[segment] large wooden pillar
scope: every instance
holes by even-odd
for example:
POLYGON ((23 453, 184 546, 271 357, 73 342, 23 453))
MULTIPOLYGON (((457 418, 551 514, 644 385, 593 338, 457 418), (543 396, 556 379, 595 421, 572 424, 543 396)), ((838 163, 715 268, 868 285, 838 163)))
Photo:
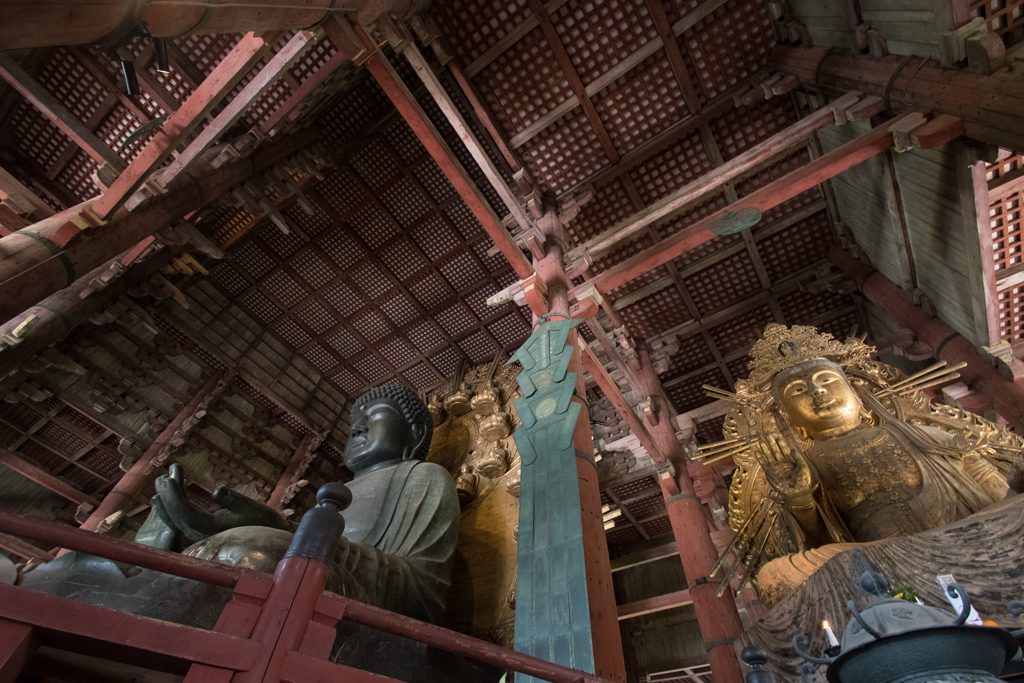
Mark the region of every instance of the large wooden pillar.
POLYGON ((700 498, 696 494, 686 463, 686 458, 676 436, 673 419, 676 414, 651 363, 645 343, 637 343, 639 366, 636 376, 652 404, 645 420, 650 435, 661 455, 676 467, 675 477, 668 471, 660 471, 659 478, 697 619, 709 663, 716 683, 741 683, 742 679, 732 643, 743 634, 743 625, 736 608, 733 592, 729 590, 721 597, 716 596, 721 580, 709 577, 718 557, 718 553, 712 541, 700 498))
POLYGON ((553 206, 537 222, 543 245, 535 245, 538 288, 546 291, 548 313, 538 319, 535 332, 513 357, 524 366, 518 380, 524 394, 515 405, 522 423, 514 437, 521 459, 520 517, 518 542, 515 650, 592 673, 611 681, 625 682, 625 668, 602 515, 600 494, 583 379, 581 352, 575 328, 580 322, 569 317, 568 282, 562 264, 561 228, 553 206))
POLYGON ((948 114, 963 119, 966 136, 971 138, 1018 151, 1024 150, 1024 79, 1003 69, 989 76, 962 70, 943 68, 935 61, 924 58, 889 55, 881 59, 833 48, 804 48, 776 45, 769 55, 768 67, 773 70, 797 75, 804 83, 820 87, 827 95, 836 96, 854 90, 882 98, 887 108, 897 113, 915 110, 932 110, 937 114, 948 114))
POLYGON ((961 380, 991 399, 996 411, 1020 432, 1024 434, 1024 387, 1005 377, 989 362, 980 355, 974 344, 937 317, 931 317, 913 302, 912 297, 883 275, 856 259, 836 244, 829 252, 829 260, 852 280, 868 299, 884 311, 898 326, 911 330, 918 339, 934 349, 937 357, 952 364, 963 362, 967 364, 960 372, 961 380))

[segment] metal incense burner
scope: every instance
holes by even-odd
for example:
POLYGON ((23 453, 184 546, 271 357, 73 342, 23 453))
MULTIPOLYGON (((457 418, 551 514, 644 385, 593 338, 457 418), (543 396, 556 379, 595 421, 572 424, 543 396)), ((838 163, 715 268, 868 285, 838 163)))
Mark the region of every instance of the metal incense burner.
MULTIPOLYGON (((999 674, 1007 662, 1019 654, 1018 639, 1024 637, 1024 629, 1012 632, 1002 628, 965 625, 971 610, 970 598, 959 584, 948 585, 948 595, 962 599, 962 607, 959 615, 935 608, 888 597, 889 583, 882 575, 869 571, 861 576, 861 587, 878 598, 861 613, 850 600, 847 605, 853 617, 844 631, 838 655, 826 658, 814 657, 804 653, 809 641, 806 635, 796 635, 792 641, 796 652, 805 662, 801 669, 802 680, 806 683, 819 666, 827 665, 826 678, 831 683, 926 683, 937 680, 964 681, 997 683, 999 674)), ((1024 612, 1024 602, 1012 601, 1007 605, 1011 614, 1018 616, 1024 612)))

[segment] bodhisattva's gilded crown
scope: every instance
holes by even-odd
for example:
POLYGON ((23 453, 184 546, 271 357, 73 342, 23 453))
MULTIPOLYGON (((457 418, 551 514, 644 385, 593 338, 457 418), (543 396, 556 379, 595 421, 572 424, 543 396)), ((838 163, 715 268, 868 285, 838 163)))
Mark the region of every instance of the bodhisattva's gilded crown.
POLYGON ((814 327, 796 325, 790 328, 773 322, 765 328, 762 338, 753 345, 750 352, 751 359, 748 365, 750 372, 749 379, 737 381, 736 394, 747 399, 755 399, 770 391, 772 380, 781 372, 809 361, 825 359, 843 368, 861 365, 868 361, 873 348, 857 338, 852 337, 843 342, 836 340, 831 333, 817 331, 814 327))

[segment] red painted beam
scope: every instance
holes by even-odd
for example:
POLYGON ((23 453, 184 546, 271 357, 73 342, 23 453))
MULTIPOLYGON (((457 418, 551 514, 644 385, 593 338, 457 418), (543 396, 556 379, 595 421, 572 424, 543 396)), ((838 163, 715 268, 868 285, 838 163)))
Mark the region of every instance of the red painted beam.
POLYGON ((612 379, 592 349, 588 347, 583 351, 583 365, 597 383, 617 411, 625 420, 629 428, 637 437, 641 444, 656 463, 664 463, 666 460, 660 449, 656 446, 645 426, 636 415, 622 394, 619 388, 612 379))
MULTIPOLYGON (((464 169, 389 62, 360 25, 354 24, 353 29, 367 51, 372 52, 365 64, 391 101, 480 223, 521 279, 529 278, 534 272, 530 263, 494 213, 479 190, 472 182, 464 169)), ((325 30, 333 37, 331 29, 325 26, 325 30)))
POLYGON ((34 655, 40 644, 39 634, 32 626, 0 618, 0 681, 7 682, 16 680, 28 662, 34 655))
POLYGON ((62 641, 85 643, 109 653, 140 651, 236 671, 246 671, 255 663, 261 648, 259 643, 223 634, 120 612, 66 598, 8 585, 0 584, 0 623, 13 622, 34 626, 46 632, 47 642, 59 647, 62 641))
POLYGON ((167 425, 157 438, 123 476, 81 526, 83 530, 94 531, 104 519, 117 511, 129 508, 138 496, 159 475, 153 462, 164 455, 189 420, 196 419, 204 414, 209 401, 226 388, 225 371, 221 370, 215 373, 167 425))
POLYGON ((4 448, 0 448, 0 464, 20 474, 77 505, 88 503, 94 505, 100 505, 97 500, 45 471, 33 465, 4 448))
POLYGON ((710 240, 715 236, 709 229, 710 224, 728 212, 733 213, 749 207, 754 207, 764 212, 879 153, 894 146, 893 135, 887 130, 891 125, 903 118, 904 114, 876 128, 776 181, 765 186, 721 210, 685 228, 652 247, 608 270, 598 274, 588 283, 596 286, 600 292, 606 293, 668 262, 710 240))
POLYGON ((320 612, 342 612, 345 620, 360 624, 465 656, 477 661, 522 673, 554 683, 609 683, 593 674, 568 668, 531 656, 505 649, 495 644, 484 642, 463 634, 397 614, 332 593, 324 593, 318 606, 320 612))
POLYGON ((258 34, 289 29, 310 29, 342 11, 358 13, 361 20, 369 22, 384 12, 404 18, 429 7, 429 3, 418 0, 350 0, 342 6, 335 0, 248 0, 244 2, 220 2, 132 0, 48 0, 44 2, 0 2, 0 44, 6 50, 63 45, 93 44, 123 37, 128 29, 143 24, 152 36, 167 38, 185 35, 231 34, 252 31, 258 34))
POLYGON ((228 130, 240 119, 243 115, 324 33, 317 31, 298 31, 286 44, 243 88, 206 127, 202 129, 184 151, 160 173, 161 182, 168 182, 191 165, 228 130))
POLYGON ((228 94, 259 60, 265 44, 263 40, 252 33, 248 33, 235 46, 177 111, 173 113, 142 151, 101 197, 93 203, 93 210, 106 221, 145 181, 228 94))
POLYGON ((0 547, 27 560, 36 559, 46 562, 55 559, 55 554, 51 552, 40 549, 26 542, 12 536, 0 533, 0 547))
POLYGON ((693 604, 689 589, 675 592, 617 606, 618 617, 620 621, 645 615, 660 611, 693 604))
POLYGON ((315 447, 316 437, 312 435, 305 435, 300 441, 268 500, 266 504, 275 509, 279 510, 283 507, 288 488, 301 474, 308 462, 312 451, 315 447))
POLYGON ((56 523, 7 511, 0 509, 0 528, 12 535, 39 541, 45 544, 64 548, 206 583, 232 588, 247 571, 242 569, 166 551, 56 523))
POLYGON ((339 50, 314 73, 309 76, 300 86, 271 116, 260 128, 262 133, 272 135, 276 133, 278 128, 286 118, 290 121, 297 117, 301 112, 301 108, 303 101, 307 96, 349 58, 346 54, 339 50))

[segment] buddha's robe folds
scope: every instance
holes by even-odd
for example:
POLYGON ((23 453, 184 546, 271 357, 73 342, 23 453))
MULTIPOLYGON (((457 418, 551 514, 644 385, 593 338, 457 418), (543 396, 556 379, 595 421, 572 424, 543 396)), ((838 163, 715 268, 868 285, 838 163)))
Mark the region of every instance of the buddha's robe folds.
POLYGON ((353 505, 344 512, 346 530, 331 567, 339 574, 345 591, 354 598, 405 615, 434 623, 439 622, 444 610, 459 529, 460 509, 454 483, 448 472, 439 465, 413 460, 359 477, 348 485, 353 495, 353 505))
MULTIPOLYGON (((424 621, 438 623, 443 615, 459 529, 460 508, 453 480, 445 469, 436 464, 410 460, 394 466, 362 475, 348 484, 353 496, 353 504, 342 513, 346 521, 345 531, 331 565, 331 574, 327 588, 345 596, 424 621)), ((265 527, 243 527, 219 533, 186 549, 187 555, 270 572, 287 550, 293 534, 265 527)))

